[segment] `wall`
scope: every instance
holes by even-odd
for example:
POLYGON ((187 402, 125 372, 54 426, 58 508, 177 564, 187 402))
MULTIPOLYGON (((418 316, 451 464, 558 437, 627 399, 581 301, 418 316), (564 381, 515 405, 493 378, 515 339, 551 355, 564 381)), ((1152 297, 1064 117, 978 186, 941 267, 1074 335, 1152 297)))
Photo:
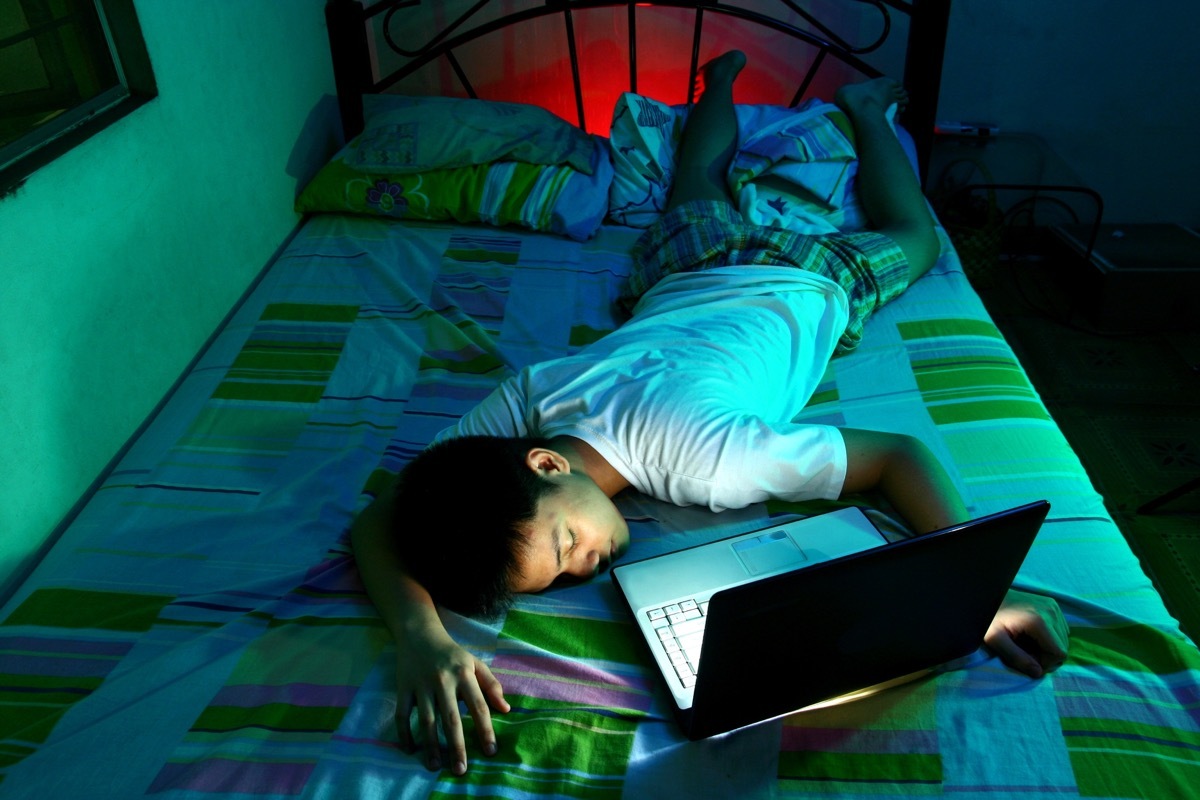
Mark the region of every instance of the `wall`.
POLYGON ((1200 108, 1196 80, 1200 73, 1200 50, 1193 41, 1200 28, 1200 4, 1175 0, 1151 0, 1134 4, 1112 0, 1071 0, 1055 2, 1040 0, 954 0, 939 111, 942 119, 985 120, 998 123, 1002 130, 1037 132, 1084 182, 1101 192, 1106 203, 1105 220, 1123 223, 1161 221, 1200 225, 1200 160, 1195 155, 1196 130, 1200 130, 1200 108))
POLYGON ((33 175, 16 194, 0 201, 0 465, 0 595, 30 562, 55 527, 164 394, 299 220, 290 208, 299 182, 309 177, 329 151, 333 134, 332 80, 321 0, 239 0, 235 3, 142 0, 136 4, 160 96, 33 175))

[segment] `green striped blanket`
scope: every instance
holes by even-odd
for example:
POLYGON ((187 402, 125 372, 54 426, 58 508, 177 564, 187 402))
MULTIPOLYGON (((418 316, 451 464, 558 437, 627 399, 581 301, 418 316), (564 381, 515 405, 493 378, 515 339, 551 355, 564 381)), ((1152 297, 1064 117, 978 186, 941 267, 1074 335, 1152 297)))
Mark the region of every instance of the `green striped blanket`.
MULTIPOLYGON (((1018 578, 1018 586, 1057 597, 1072 627, 1069 663, 1039 682, 1013 673, 983 650, 933 677, 854 703, 779 720, 694 744, 684 740, 610 583, 606 579, 526 597, 494 625, 445 614, 449 632, 492 666, 513 709, 496 717, 500 754, 475 758, 466 777, 430 773, 395 744, 394 646, 361 588, 346 536, 349 523, 384 479, 513 370, 528 362, 571 352, 613 329, 612 302, 629 267, 626 253, 637 231, 607 228, 589 242, 490 228, 331 216, 312 218, 18 594, 0 612, 0 796, 25 798, 274 798, 883 796, 1177 798, 1200 787, 1200 656, 1166 612, 1068 446, 965 279, 954 254, 871 321, 860 350, 833 362, 803 418, 917 434, 944 460, 973 511, 982 514, 1045 496, 1054 508, 1018 578)), ((634 558, 672 550, 829 507, 774 504, 719 515, 627 495, 618 502, 631 523, 634 558)))

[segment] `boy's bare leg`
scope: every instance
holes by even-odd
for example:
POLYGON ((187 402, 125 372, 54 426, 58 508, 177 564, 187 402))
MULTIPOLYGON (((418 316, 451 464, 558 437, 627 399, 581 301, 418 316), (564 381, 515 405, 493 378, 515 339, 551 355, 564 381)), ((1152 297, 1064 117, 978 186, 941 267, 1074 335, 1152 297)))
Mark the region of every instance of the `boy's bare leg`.
POLYGON ((668 209, 692 200, 714 200, 734 204, 729 192, 726 175, 737 146, 737 125, 732 98, 733 82, 745 64, 746 58, 742 51, 732 50, 707 63, 702 69, 703 93, 689 114, 684 130, 673 188, 668 205, 668 209))
POLYGON ((888 78, 877 79, 842 87, 835 96, 835 103, 846 113, 854 127, 859 161, 857 184, 864 209, 874 228, 895 240, 905 254, 909 264, 909 283, 913 282, 931 268, 938 256, 940 248, 933 220, 910 162, 885 116, 887 108, 893 103, 906 104, 908 95, 897 82, 888 78))

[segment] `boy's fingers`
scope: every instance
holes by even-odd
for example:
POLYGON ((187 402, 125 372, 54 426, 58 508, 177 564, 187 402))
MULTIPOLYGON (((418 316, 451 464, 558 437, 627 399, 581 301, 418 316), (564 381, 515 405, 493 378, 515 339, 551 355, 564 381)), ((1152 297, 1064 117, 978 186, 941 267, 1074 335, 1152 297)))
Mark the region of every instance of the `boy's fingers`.
POLYGON ((1066 654, 1060 639, 1060 635, 1047 624, 1044 619, 1039 618, 1028 633, 1037 643, 1041 648, 1042 652, 1052 660, 1060 661, 1065 659, 1066 654))
POLYGON ((395 713, 395 719, 400 747, 410 753, 415 750, 416 746, 411 729, 411 717, 414 705, 414 697, 410 694, 405 698, 397 698, 397 709, 395 713))
POLYGON ((511 707, 505 699, 502 686, 500 682, 482 661, 477 661, 476 675, 481 691, 493 707, 502 712, 508 712, 511 707))
POLYGON ((1052 607, 1045 607, 1045 613, 1031 613, 1018 632, 1016 639, 1018 646, 1026 644, 1035 649, 1029 651, 1038 661, 1044 669, 1054 669, 1066 660, 1066 640, 1061 632, 1057 623, 1061 618, 1056 605, 1052 607), (1047 620, 1047 613, 1052 616, 1047 620))
POLYGON ((484 696, 477 686, 472 685, 465 688, 463 692, 463 700, 475 724, 476 732, 481 748, 486 755, 494 755, 496 751, 495 735, 491 720, 490 710, 484 696))
POLYGON ((445 735, 451 760, 450 767, 454 774, 461 775, 465 773, 467 764, 466 749, 461 716, 459 712, 458 703, 453 687, 442 685, 439 692, 439 704, 442 722, 442 728, 445 735))
POLYGON ((1051 631, 1047 630, 1044 637, 1037 639, 1040 646, 1039 660, 1045 669, 1054 669, 1062 665, 1066 659, 1067 653, 1060 645, 1056 637, 1051 631))
POLYGON ((431 770, 437 770, 441 769, 437 728, 437 719, 432 698, 426 693, 420 693, 417 698, 418 716, 418 725, 424 736, 426 755, 426 766, 431 770))
POLYGON ((1016 643, 1007 630, 1001 629, 993 633, 988 639, 987 644, 992 647, 1006 664, 1034 678, 1040 678, 1043 674, 1043 670, 1039 662, 1016 643))

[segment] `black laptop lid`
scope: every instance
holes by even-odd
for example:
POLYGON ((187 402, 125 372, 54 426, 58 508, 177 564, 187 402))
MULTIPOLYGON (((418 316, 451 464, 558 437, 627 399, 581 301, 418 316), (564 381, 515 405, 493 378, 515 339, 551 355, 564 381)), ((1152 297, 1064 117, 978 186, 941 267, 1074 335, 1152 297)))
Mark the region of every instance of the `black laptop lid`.
POLYGON ((819 565, 719 592, 711 600, 694 700, 687 724, 690 738, 701 738, 778 716, 812 704, 967 655, 979 645, 1048 512, 1049 504, 1042 501, 819 565))

